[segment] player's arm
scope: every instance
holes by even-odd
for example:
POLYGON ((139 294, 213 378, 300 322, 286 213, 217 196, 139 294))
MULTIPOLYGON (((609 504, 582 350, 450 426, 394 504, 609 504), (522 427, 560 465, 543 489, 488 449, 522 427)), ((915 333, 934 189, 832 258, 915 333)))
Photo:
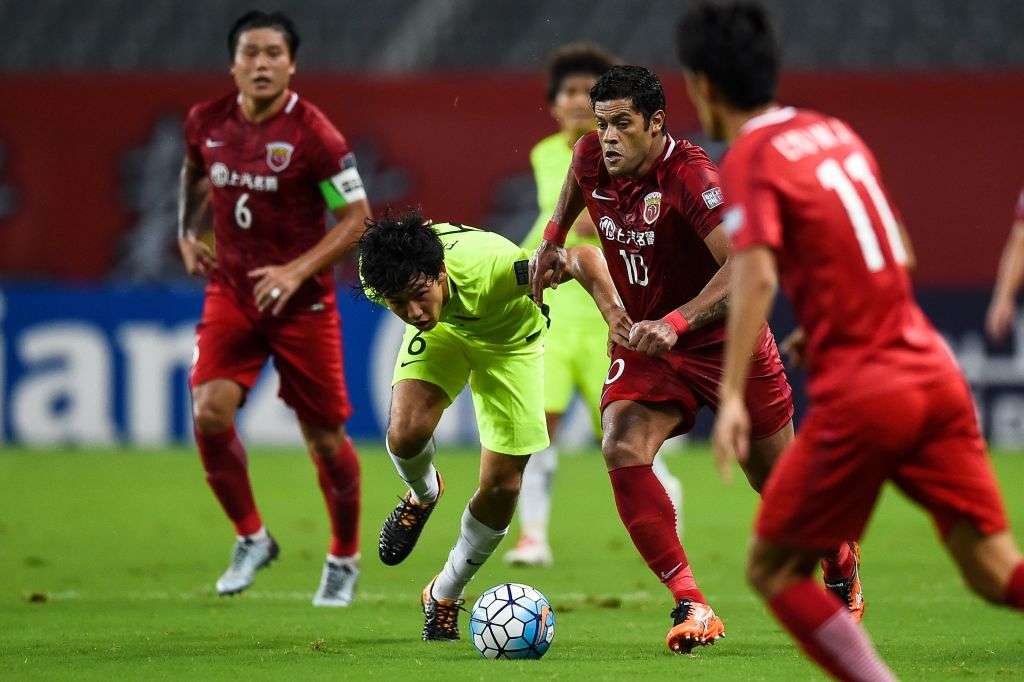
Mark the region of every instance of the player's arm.
POLYGON ((636 350, 652 356, 661 355, 675 346, 679 337, 688 332, 724 319, 727 313, 729 281, 732 268, 729 256, 728 238, 722 225, 718 225, 705 237, 704 242, 720 267, 697 296, 658 320, 649 320, 636 323, 629 337, 636 350))
POLYGON ((986 329, 991 339, 999 341, 1006 337, 1013 325, 1016 314, 1016 298, 1024 281, 1024 219, 1018 219, 1014 224, 1001 256, 997 277, 986 320, 986 329))
POLYGON ((372 215, 364 193, 362 198, 332 209, 331 213, 337 221, 314 246, 293 260, 283 265, 257 268, 247 274, 257 280, 253 290, 258 309, 262 311, 273 304, 272 314, 277 315, 283 310, 290 298, 305 280, 317 274, 341 259, 358 241, 365 229, 365 221, 372 215), (274 289, 278 290, 278 296, 273 296, 274 289))
POLYGON ((543 239, 531 259, 531 283, 534 300, 539 304, 543 302, 543 292, 546 287, 556 288, 563 277, 563 273, 566 267, 566 255, 564 244, 569 231, 576 219, 585 208, 585 200, 572 167, 570 167, 551 218, 544 232, 543 239))
POLYGON ((745 390, 751 359, 774 298, 777 285, 776 261, 773 251, 767 245, 756 245, 733 255, 729 297, 730 301, 724 357, 723 377, 719 390, 719 406, 713 436, 717 463, 724 478, 728 480, 731 474, 730 460, 747 461, 750 437, 750 423, 744 400, 745 390))
POLYGON ((216 267, 215 255, 211 248, 201 239, 203 210, 207 197, 208 188, 203 181, 206 172, 186 154, 179 176, 178 211, 178 244, 187 273, 191 275, 206 276, 216 267))
POLYGON ((608 325, 609 331, 609 341, 630 348, 629 335, 632 323, 622 304, 614 285, 603 254, 600 249, 589 245, 581 245, 567 250, 567 266, 560 281, 577 280, 591 296, 608 325))

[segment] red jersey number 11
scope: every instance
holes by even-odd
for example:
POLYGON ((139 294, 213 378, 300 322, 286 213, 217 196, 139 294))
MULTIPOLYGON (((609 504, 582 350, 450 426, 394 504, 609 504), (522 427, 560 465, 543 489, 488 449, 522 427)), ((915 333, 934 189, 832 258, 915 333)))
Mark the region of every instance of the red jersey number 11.
POLYGON ((881 189, 864 156, 858 151, 847 157, 841 166, 835 159, 829 159, 821 163, 816 170, 817 177, 824 188, 836 191, 848 215, 859 243, 869 271, 877 272, 885 268, 885 260, 876 234, 865 206, 852 181, 858 181, 863 185, 880 219, 894 259, 900 265, 907 263, 907 254, 896 219, 881 189))

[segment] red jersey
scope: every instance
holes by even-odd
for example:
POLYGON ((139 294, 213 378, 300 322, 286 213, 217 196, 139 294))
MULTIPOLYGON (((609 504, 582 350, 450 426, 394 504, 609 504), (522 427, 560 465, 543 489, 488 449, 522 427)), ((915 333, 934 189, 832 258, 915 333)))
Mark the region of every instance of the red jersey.
POLYGON ((754 118, 745 124, 723 162, 722 177, 727 207, 725 225, 736 251, 762 244, 775 250, 782 284, 806 333, 810 396, 814 400, 827 400, 855 392, 884 391, 898 384, 935 380, 936 374, 957 371, 949 349, 915 302, 905 266, 907 255, 901 236, 898 217, 881 182, 875 157, 861 139, 841 120, 810 111, 782 107, 754 118))
MULTIPOLYGON (((184 124, 188 159, 204 168, 210 181, 218 264, 209 281, 229 286, 244 305, 254 307, 253 288, 255 281, 246 274, 256 267, 286 263, 311 248, 324 236, 326 204, 319 185, 356 163, 344 138, 319 109, 292 92, 283 109, 271 118, 258 124, 246 120, 241 111, 236 93, 195 105, 190 111, 184 124)), ((304 283, 289 302, 288 307, 335 303, 333 274, 327 269, 304 283)))
MULTIPOLYGON (((665 149, 643 178, 612 177, 607 170, 596 130, 577 141, 573 155, 573 172, 585 196, 587 208, 597 228, 612 279, 631 319, 637 321, 658 319, 692 299, 702 290, 719 267, 703 240, 721 222, 722 198, 717 169, 701 148, 688 142, 667 136, 665 149)), ((683 336, 677 348, 691 348, 723 342, 725 321, 711 324, 683 336)))

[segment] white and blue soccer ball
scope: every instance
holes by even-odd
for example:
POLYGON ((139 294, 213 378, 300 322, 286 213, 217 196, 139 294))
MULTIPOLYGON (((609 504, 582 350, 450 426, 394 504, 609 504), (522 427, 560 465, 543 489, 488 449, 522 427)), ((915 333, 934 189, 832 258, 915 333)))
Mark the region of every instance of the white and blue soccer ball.
POLYGON ((475 603, 471 612, 470 629, 473 643, 482 656, 491 659, 539 659, 546 653, 554 637, 555 616, 548 600, 538 590, 524 584, 506 583, 494 587, 483 593, 475 603))

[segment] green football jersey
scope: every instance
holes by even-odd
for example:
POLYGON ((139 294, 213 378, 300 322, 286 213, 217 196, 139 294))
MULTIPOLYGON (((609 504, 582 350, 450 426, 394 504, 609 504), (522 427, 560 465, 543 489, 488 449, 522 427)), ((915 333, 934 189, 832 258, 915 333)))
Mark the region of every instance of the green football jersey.
POLYGON ((445 267, 448 275, 449 299, 442 309, 440 322, 467 340, 489 345, 515 344, 536 339, 546 327, 547 321, 541 310, 529 297, 531 291, 528 266, 529 255, 525 250, 498 234, 458 224, 440 223, 433 226, 445 249, 445 267))
MULTIPOLYGON (((559 132, 544 139, 533 148, 530 157, 536 183, 539 214, 531 230, 523 241, 522 246, 532 253, 542 240, 544 230, 554 210, 572 160, 572 149, 563 133, 559 132)), ((563 325, 587 325, 596 330, 603 329, 604 321, 591 297, 577 281, 571 280, 560 285, 558 289, 545 292, 544 300, 550 307, 550 313, 556 332, 563 325)), ((583 244, 590 244, 601 248, 600 240, 597 235, 582 237, 573 229, 567 236, 566 246, 571 247, 583 244)))

